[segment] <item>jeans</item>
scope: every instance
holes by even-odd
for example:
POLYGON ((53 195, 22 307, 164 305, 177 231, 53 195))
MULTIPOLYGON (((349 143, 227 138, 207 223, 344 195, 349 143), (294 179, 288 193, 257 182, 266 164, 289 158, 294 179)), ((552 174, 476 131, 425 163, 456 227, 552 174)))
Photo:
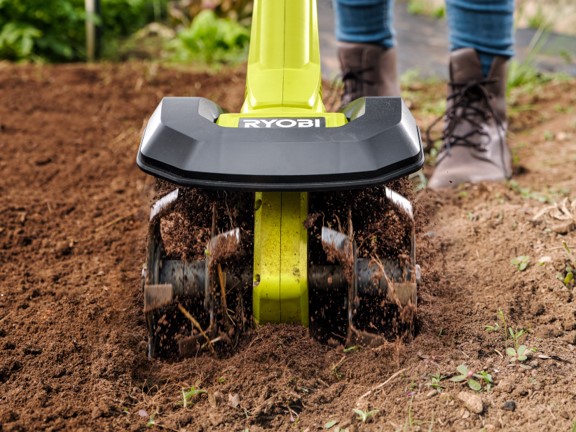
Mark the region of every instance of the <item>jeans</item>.
MULTIPOLYGON (((449 29, 450 51, 462 48, 474 48, 478 52, 484 75, 488 74, 494 56, 501 56, 509 58, 514 55, 514 41, 513 24, 514 0, 446 0, 446 10, 449 29)), ((395 34, 393 26, 393 12, 394 0, 333 0, 336 20, 336 38, 340 41, 356 43, 373 43, 389 48, 395 46, 395 34)))

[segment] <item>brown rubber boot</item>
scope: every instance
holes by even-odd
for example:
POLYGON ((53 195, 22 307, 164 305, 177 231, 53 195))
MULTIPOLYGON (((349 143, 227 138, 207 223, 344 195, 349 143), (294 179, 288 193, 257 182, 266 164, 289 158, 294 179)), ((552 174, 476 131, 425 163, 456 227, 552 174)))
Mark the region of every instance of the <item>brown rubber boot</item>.
POLYGON ((475 50, 471 48, 464 48, 452 52, 450 58, 450 79, 443 135, 443 146, 438 156, 435 171, 427 185, 432 189, 452 187, 465 182, 498 181, 510 178, 512 173, 510 152, 507 146, 505 137, 507 128, 505 92, 506 88, 506 58, 495 56, 488 77, 484 79, 479 58, 475 50))
POLYGON ((340 62, 344 85, 344 93, 342 97, 342 106, 362 96, 400 96, 400 90, 397 73, 396 49, 392 47, 388 49, 376 44, 368 44, 339 42, 338 49, 338 55, 340 62))

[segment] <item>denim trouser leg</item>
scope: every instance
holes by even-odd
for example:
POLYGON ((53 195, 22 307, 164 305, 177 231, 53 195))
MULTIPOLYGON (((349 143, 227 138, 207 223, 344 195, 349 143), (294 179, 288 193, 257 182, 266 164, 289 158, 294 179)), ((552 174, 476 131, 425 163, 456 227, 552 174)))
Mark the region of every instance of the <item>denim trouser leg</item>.
POLYGON ((446 7, 449 29, 450 47, 451 51, 462 48, 475 48, 479 54, 484 75, 488 75, 493 56, 510 57, 514 55, 514 41, 513 24, 514 0, 446 0, 446 7))
MULTIPOLYGON (((511 57, 514 53, 513 22, 514 0, 446 0, 446 5, 449 29, 450 45, 451 50, 463 48, 475 48, 479 53, 484 73, 488 73, 493 55, 511 57)), ((393 25, 393 0, 333 0, 336 20, 336 37, 339 41, 380 44, 388 48, 395 45, 393 25)))
POLYGON ((371 43, 381 45, 387 48, 391 48, 395 43, 393 25, 393 0, 333 0, 334 4, 335 16, 336 37, 338 41, 357 43, 371 43))

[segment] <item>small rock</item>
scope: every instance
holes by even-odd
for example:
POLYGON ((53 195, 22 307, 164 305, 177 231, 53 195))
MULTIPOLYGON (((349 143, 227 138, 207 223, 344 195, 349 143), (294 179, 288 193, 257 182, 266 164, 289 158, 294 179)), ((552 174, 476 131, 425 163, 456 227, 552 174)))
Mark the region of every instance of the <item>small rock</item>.
POLYGON ((483 402, 480 396, 472 394, 465 392, 460 392, 457 397, 462 403, 465 408, 471 412, 476 414, 480 414, 484 411, 484 407, 483 402))
POLYGON ((503 379, 499 382, 495 388, 497 390, 499 390, 506 393, 510 393, 514 390, 515 386, 511 381, 503 379))
POLYGON ((516 408, 516 404, 515 401, 511 400, 508 401, 507 401, 503 404, 503 408, 504 410, 514 412, 516 408))
POLYGON ((566 420, 570 420, 570 418, 571 418, 569 413, 568 412, 563 410, 559 413, 560 417, 564 418, 566 420))

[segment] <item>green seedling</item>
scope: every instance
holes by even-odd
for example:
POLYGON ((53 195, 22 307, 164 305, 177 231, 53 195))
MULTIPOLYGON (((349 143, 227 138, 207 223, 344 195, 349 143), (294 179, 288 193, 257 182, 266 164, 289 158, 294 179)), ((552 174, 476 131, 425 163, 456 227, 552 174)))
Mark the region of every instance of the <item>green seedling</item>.
POLYGON ((572 288, 576 286, 576 257, 565 241, 564 240, 562 244, 567 256, 565 263, 565 268, 563 272, 557 274, 557 278, 568 288, 572 288))
POLYGON ((329 429, 336 425, 339 422, 336 420, 330 420, 332 421, 328 421, 324 426, 324 429, 328 430, 329 429))
POLYGON ((357 419, 364 423, 369 419, 374 416, 379 412, 379 410, 375 410, 365 411, 358 409, 353 409, 353 412, 357 415, 357 419))
POLYGON ((518 257, 511 259, 511 264, 515 266, 520 272, 525 271, 528 267, 530 263, 530 257, 528 256, 518 256, 518 257))
POLYGON ((537 192, 525 187, 521 187, 518 182, 514 180, 510 180, 507 184, 508 188, 513 191, 519 194, 523 198, 528 199, 532 199, 542 203, 549 203, 553 200, 550 196, 543 193, 537 192))
POLYGON ((146 427, 150 428, 156 425, 156 423, 154 419, 155 414, 152 414, 149 418, 148 422, 146 423, 146 427))
POLYGON ((445 379, 446 377, 439 373, 438 373, 436 374, 435 374, 430 377, 430 381, 425 385, 427 385, 432 388, 438 392, 441 392, 445 387, 441 385, 441 381, 445 379))
POLYGON ((185 408, 188 407, 195 397, 203 393, 207 393, 207 391, 203 389, 198 389, 194 386, 193 386, 188 389, 189 390, 182 389, 182 404, 185 408))
POLYGON ((451 378, 450 377, 450 381, 457 382, 466 382, 470 389, 479 392, 483 389, 483 383, 487 391, 491 389, 493 382, 491 375, 484 371, 481 371, 477 373, 472 370, 468 369, 467 365, 462 364, 457 367, 457 370, 459 374, 451 378))
POLYGON ((513 327, 509 327, 508 330, 511 339, 513 340, 515 349, 518 349, 520 344, 520 339, 526 334, 526 330, 522 329, 514 331, 513 327))
POLYGON ((500 326, 498 323, 494 323, 494 325, 486 325, 484 330, 490 333, 497 332, 500 330, 500 326))
POLYGON ((530 350, 524 345, 520 345, 519 347, 515 348, 510 347, 506 349, 506 353, 509 357, 511 359, 509 359, 511 363, 520 362, 524 362, 528 359, 528 355, 530 350))

